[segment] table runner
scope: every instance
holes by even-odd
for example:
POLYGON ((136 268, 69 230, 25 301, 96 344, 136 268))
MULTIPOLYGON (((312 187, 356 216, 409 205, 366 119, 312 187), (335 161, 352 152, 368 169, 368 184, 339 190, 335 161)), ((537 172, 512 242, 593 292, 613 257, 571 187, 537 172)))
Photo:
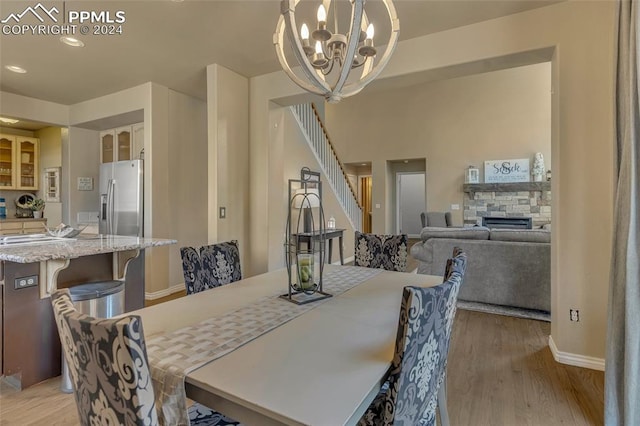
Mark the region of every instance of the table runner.
MULTIPOLYGON (((303 305, 298 305, 279 298, 279 293, 262 298, 251 304, 187 327, 168 333, 152 336, 146 343, 160 423, 166 425, 189 425, 184 382, 186 374, 236 349, 267 332, 318 306, 329 298, 303 305)), ((382 270, 348 266, 343 266, 338 269, 327 271, 323 277, 323 290, 333 295, 337 296, 356 286, 378 274, 382 270)))

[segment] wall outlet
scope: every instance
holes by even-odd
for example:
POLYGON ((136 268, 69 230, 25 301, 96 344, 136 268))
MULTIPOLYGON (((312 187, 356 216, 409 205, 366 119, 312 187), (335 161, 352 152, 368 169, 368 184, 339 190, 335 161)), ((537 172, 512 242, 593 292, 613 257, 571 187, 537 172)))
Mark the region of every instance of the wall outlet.
POLYGON ((29 287, 33 287, 38 285, 38 275, 34 275, 30 276, 17 278, 15 278, 14 283, 14 288, 16 289, 20 289, 29 287))
POLYGON ((578 309, 570 309, 570 321, 573 322, 580 322, 579 311, 578 309))
POLYGON ((381 204, 377 203, 376 202, 375 207, 376 209, 380 209, 381 208, 381 204))
POLYGON ((460 205, 458 204, 451 204, 451 210, 458 210, 460 209, 460 205))

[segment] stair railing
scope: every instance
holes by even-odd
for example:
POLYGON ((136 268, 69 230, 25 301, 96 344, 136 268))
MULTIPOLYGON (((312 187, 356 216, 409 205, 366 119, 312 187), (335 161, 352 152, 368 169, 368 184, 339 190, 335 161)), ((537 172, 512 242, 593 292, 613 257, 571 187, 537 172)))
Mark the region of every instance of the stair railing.
POLYGON ((362 207, 358 201, 357 192, 353 187, 347 176, 344 166, 338 157, 324 125, 316 108, 312 103, 295 105, 291 107, 293 114, 306 137, 306 139, 323 171, 328 178, 328 182, 354 229, 362 231, 362 207))

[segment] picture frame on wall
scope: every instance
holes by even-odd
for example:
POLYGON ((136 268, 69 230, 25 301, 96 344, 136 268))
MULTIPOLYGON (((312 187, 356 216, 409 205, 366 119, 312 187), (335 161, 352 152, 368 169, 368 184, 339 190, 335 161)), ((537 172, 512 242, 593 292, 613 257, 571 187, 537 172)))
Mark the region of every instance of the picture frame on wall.
POLYGON ((485 161, 484 169, 485 183, 530 182, 530 162, 528 158, 524 159, 488 160, 490 161, 485 161))

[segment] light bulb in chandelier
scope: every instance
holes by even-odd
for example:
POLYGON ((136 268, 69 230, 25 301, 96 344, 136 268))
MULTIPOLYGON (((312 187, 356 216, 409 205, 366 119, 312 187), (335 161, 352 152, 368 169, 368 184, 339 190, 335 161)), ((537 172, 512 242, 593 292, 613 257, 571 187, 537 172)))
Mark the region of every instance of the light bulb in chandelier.
POLYGON ((314 53, 314 48, 310 46, 309 35, 309 31, 308 26, 304 22, 301 27, 300 36, 301 36, 302 46, 305 53, 308 57, 314 53))
POLYGON ((349 2, 325 1, 317 7, 317 27, 309 35, 309 28, 304 23, 298 32, 295 22, 296 7, 302 0, 281 0, 281 15, 274 36, 274 43, 278 57, 283 69, 294 82, 307 91, 322 95, 330 102, 336 102, 345 97, 358 93, 381 72, 388 61, 397 43, 399 30, 399 24, 392 0, 381 0, 386 9, 390 25, 382 28, 390 28, 388 41, 378 39, 378 44, 386 46, 381 56, 374 46, 374 23, 378 24, 382 16, 368 17, 364 9, 365 0, 353 0, 349 2), (338 10, 345 13, 347 8, 339 8, 338 3, 351 6, 350 23, 348 30, 340 32, 336 23, 340 22, 338 10), (284 35, 286 31, 291 47, 299 66, 294 69, 289 63, 284 52, 284 35), (328 11, 331 15, 332 25, 327 25, 328 11))

